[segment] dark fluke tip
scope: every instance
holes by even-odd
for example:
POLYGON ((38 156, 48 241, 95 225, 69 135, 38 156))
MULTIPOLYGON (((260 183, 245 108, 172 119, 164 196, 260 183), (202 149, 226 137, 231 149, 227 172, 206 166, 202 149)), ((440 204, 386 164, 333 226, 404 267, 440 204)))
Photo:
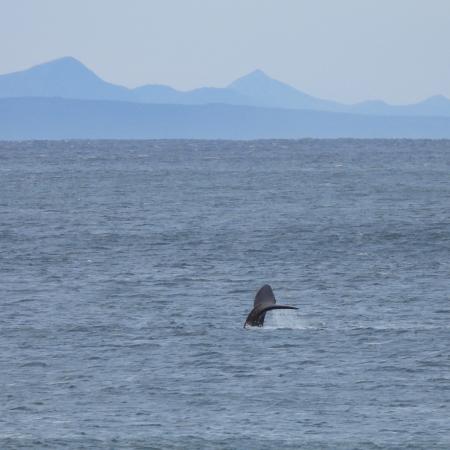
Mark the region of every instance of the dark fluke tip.
POLYGON ((297 307, 282 305, 277 305, 275 297, 272 289, 270 285, 266 284, 259 289, 255 297, 254 302, 254 307, 250 313, 249 313, 245 322, 244 327, 252 327, 256 326, 261 327, 263 326, 266 312, 275 309, 298 309, 297 307))

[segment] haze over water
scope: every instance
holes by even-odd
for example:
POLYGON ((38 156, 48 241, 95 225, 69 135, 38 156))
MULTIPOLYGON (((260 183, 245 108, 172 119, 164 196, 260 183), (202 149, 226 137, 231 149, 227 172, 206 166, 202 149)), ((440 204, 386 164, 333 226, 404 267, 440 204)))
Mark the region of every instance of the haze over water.
POLYGON ((306 140, 298 141, 80 141, 0 143, 0 448, 163 448, 448 449, 450 445, 449 273, 450 269, 450 141, 364 140, 306 140), (298 311, 268 312, 265 328, 246 331, 242 327, 257 288, 270 282, 279 302, 300 307, 298 311))

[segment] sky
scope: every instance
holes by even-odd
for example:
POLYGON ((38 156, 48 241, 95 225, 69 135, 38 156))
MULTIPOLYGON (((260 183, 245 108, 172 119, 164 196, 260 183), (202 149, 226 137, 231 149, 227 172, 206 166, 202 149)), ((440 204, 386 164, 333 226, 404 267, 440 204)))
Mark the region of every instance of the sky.
POLYGON ((0 73, 8 73, 63 56, 74 56, 105 80, 130 87, 152 83, 165 84, 184 90, 205 86, 225 86, 237 78, 255 69, 261 69, 271 76, 314 96, 350 103, 368 99, 379 99, 398 104, 414 102, 436 94, 450 96, 450 0, 0 0, 0 73))

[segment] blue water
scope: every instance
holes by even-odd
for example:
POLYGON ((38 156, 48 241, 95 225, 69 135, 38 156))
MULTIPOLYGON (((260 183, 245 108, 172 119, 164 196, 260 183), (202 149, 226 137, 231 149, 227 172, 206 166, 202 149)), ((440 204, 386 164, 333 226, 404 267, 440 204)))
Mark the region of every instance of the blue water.
POLYGON ((450 141, 305 140, 244 142, 198 141, 89 141, 0 143, 0 448, 83 448, 246 449, 449 449, 450 440, 450 141), (279 302, 300 307, 298 311, 274 311, 267 314, 265 329, 242 329, 258 287, 269 282, 279 302))

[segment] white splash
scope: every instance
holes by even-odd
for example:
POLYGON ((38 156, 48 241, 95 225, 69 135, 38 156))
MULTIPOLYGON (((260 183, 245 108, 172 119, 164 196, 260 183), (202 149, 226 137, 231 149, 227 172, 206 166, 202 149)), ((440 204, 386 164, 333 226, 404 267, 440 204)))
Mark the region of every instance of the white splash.
POLYGON ((283 328, 288 329, 304 329, 311 328, 311 324, 309 324, 306 320, 301 318, 299 311, 291 310, 274 310, 267 313, 265 318, 264 325, 264 329, 279 329, 283 328))

